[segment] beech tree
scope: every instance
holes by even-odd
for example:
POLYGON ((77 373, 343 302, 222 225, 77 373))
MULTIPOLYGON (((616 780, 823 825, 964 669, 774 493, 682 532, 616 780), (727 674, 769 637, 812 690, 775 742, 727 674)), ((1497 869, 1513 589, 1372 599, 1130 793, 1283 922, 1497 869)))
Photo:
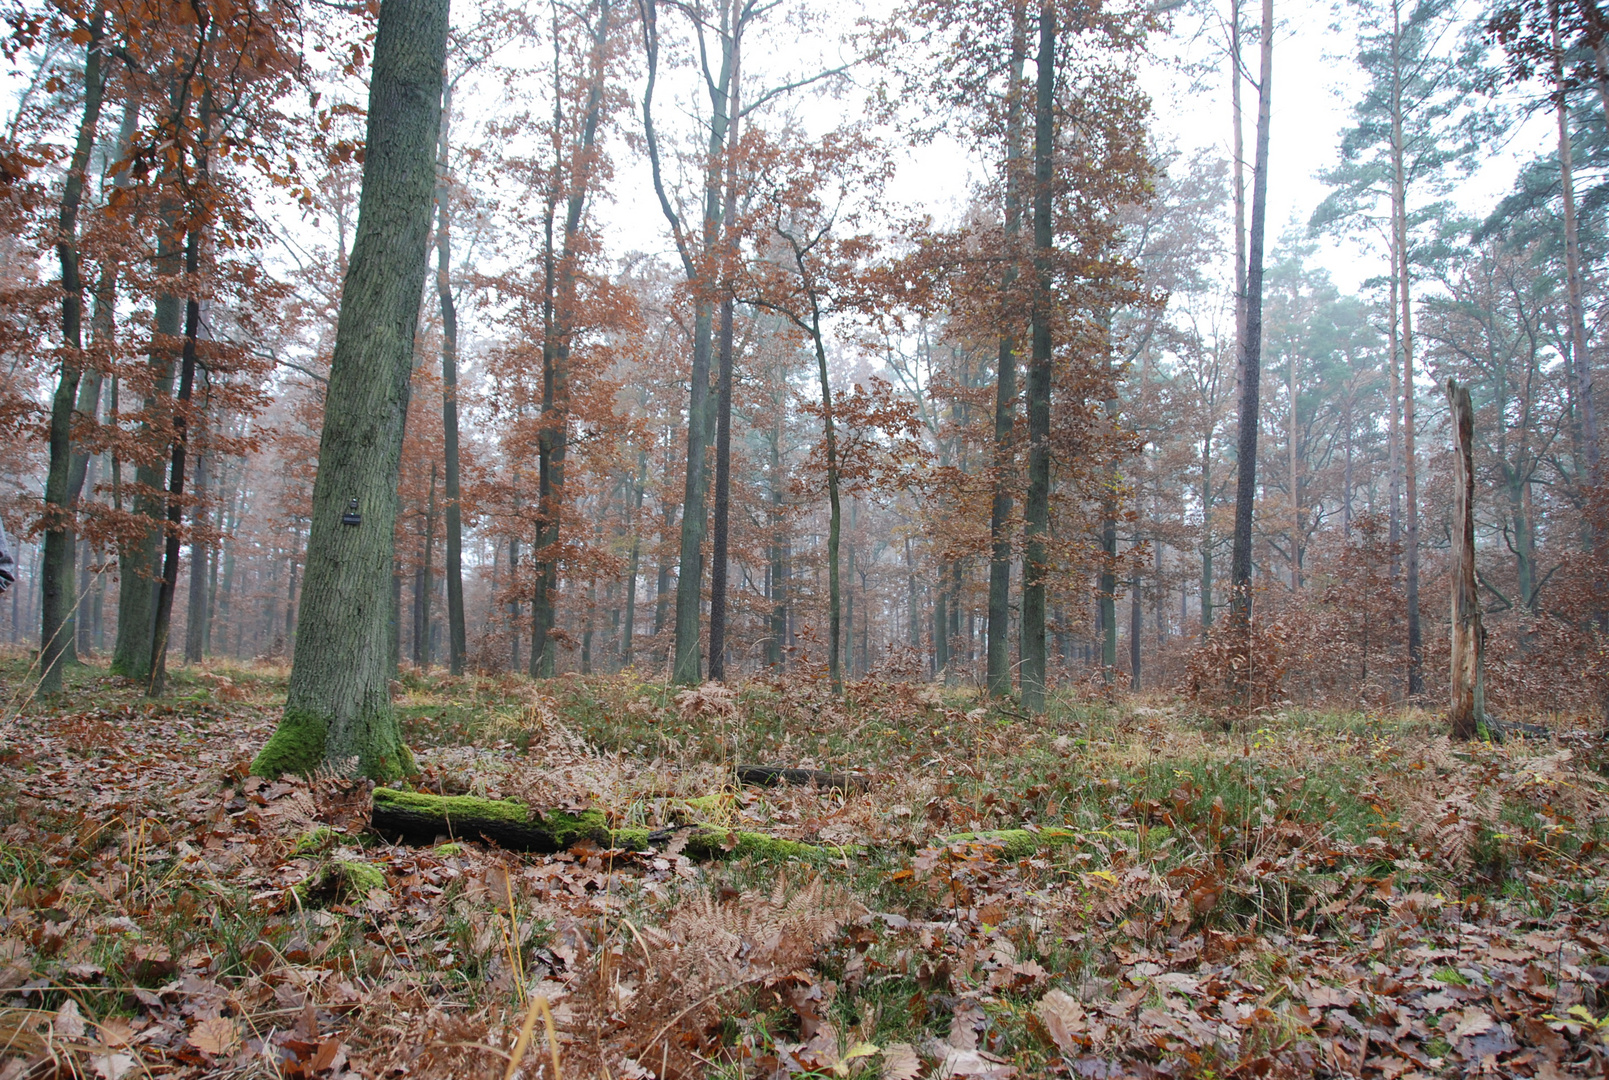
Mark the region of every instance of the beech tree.
POLYGON ((345 772, 390 779, 411 766, 389 699, 390 661, 388 642, 397 474, 430 231, 448 21, 448 0, 382 0, 374 48, 362 189, 356 233, 342 295, 315 485, 300 636, 284 715, 276 732, 252 764, 259 775, 310 771, 324 761, 345 772))

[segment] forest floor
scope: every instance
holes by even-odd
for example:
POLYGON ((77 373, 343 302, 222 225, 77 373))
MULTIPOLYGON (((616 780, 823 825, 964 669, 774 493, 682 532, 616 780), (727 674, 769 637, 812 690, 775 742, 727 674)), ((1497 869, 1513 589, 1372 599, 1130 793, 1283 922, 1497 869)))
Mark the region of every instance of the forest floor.
POLYGON ((695 863, 672 841, 653 853, 585 847, 553 855, 510 853, 472 839, 406 848, 367 832, 369 789, 330 776, 267 782, 246 775, 284 700, 284 669, 219 667, 178 673, 161 703, 93 665, 73 669, 61 699, 28 699, 23 657, 0 665, 0 1077, 376 1077, 884 1077, 1609 1076, 1609 754, 1598 734, 1555 717, 1550 741, 1451 745, 1432 714, 1274 711, 1228 724, 1172 698, 1059 697, 1042 719, 980 706, 973 690, 863 682, 836 701, 811 679, 684 692, 625 676, 553 680, 403 676, 396 699, 419 764, 418 790, 513 798, 542 809, 601 808, 617 826, 720 825, 801 842, 695 863), (864 771, 865 792, 733 787, 734 763, 864 771))

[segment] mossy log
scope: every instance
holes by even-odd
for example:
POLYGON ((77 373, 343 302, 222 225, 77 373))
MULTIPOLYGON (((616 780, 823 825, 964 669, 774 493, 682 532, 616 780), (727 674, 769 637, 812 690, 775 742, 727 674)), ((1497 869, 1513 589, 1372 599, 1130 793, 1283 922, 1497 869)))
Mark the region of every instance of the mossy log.
POLYGON ((813 769, 747 765, 736 767, 736 776, 740 784, 752 786, 771 787, 782 785, 811 786, 848 792, 862 792, 869 789, 871 780, 869 776, 847 773, 836 773, 813 769))
MULTIPOLYGON (((510 850, 553 853, 587 841, 605 850, 647 851, 674 845, 681 854, 700 862, 752 856, 760 858, 836 857, 865 851, 864 846, 815 845, 758 833, 702 824, 656 830, 640 828, 611 829, 601 810, 591 809, 576 813, 536 810, 519 802, 376 788, 370 828, 388 840, 426 846, 441 838, 489 841, 510 850)), ((1083 835, 1060 827, 961 833, 929 841, 934 844, 973 843, 999 847, 1001 856, 1012 861, 1048 849, 1079 843, 1083 835)))
POLYGON ((604 849, 644 851, 680 843, 680 852, 696 860, 714 860, 746 856, 782 858, 831 853, 830 849, 756 833, 705 825, 654 831, 641 828, 610 829, 602 810, 590 809, 575 813, 537 810, 519 802, 378 788, 374 791, 371 829, 387 839, 413 844, 432 844, 439 838, 484 839, 507 849, 548 853, 566 850, 585 841, 604 849))

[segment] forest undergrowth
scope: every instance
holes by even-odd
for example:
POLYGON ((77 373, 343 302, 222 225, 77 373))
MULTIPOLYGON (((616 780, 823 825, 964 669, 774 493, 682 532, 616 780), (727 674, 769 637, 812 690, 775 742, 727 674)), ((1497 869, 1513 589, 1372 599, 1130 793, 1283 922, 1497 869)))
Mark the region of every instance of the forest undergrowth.
POLYGON ((1449 743, 1433 713, 1269 710, 1228 722, 1171 697, 1056 696, 1044 718, 981 704, 974 690, 866 680, 836 699, 809 677, 687 691, 627 675, 548 681, 403 675, 395 697, 421 772, 405 783, 423 792, 517 799, 539 809, 601 809, 614 827, 650 828, 663 843, 650 852, 590 845, 551 855, 508 852, 465 836, 409 848, 368 832, 369 788, 331 776, 269 782, 246 774, 284 702, 284 669, 219 667, 178 673, 162 702, 93 666, 72 668, 60 699, 28 698, 23 658, 0 665, 6 707, 0 757, 0 1080, 49 1077, 877 1077, 1582 1076, 1609 1069, 1608 751, 1597 733, 1554 718, 1552 739, 1499 745, 1449 743), (865 790, 736 787, 732 767, 751 763, 865 773, 865 790), (681 850, 689 824, 712 824, 796 842, 695 863, 681 850))

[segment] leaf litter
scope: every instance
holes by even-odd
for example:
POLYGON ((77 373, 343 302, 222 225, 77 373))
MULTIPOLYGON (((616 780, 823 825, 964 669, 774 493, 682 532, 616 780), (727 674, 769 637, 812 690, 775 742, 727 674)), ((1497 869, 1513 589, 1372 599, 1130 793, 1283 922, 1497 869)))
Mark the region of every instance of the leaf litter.
POLYGON ((522 685, 491 709, 487 687, 444 684, 434 692, 471 699, 500 718, 471 738, 419 744, 420 790, 521 798, 535 806, 602 807, 616 823, 667 828, 707 820, 818 845, 819 857, 694 864, 678 848, 519 854, 460 836, 433 847, 393 847, 366 833, 369 786, 331 776, 267 781, 246 775, 249 760, 273 727, 283 682, 234 672, 194 698, 155 704, 93 670, 78 712, 30 705, 0 735, 0 998, 0 1080, 45 1076, 328 1077, 551 1075, 554 1053, 573 1077, 1380 1077, 1601 1075, 1609 1065, 1609 927, 1600 843, 1609 815, 1598 740, 1566 733, 1545 747, 1453 747, 1425 721, 1338 726, 1316 717, 1264 717, 1262 728, 1220 735, 1179 708, 1081 702, 1042 722, 983 710, 927 688, 860 685, 832 704, 804 679, 742 691, 671 692, 622 678, 569 682, 548 698, 522 685), (797 766, 875 769, 869 792, 728 789, 724 770, 742 752, 797 766), (521 1026, 535 1032, 514 1061, 521 1026))

